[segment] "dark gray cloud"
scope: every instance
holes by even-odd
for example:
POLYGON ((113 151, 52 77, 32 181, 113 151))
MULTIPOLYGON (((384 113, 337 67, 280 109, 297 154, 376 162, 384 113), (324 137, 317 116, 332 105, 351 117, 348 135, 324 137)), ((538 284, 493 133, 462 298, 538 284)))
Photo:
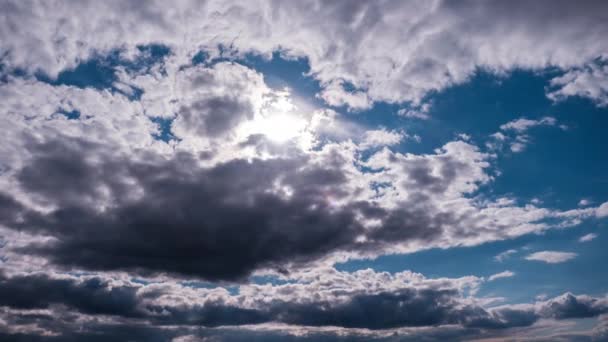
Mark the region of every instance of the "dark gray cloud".
POLYGON ((557 319, 580 318, 594 317, 599 315, 608 313, 608 301, 605 297, 604 299, 587 296, 576 296, 570 293, 567 293, 563 295, 546 302, 541 311, 544 316, 557 319))
MULTIPOLYGON (((21 171, 18 178, 25 190, 58 207, 48 215, 31 214, 32 220, 19 223, 14 222, 14 209, 6 208, 3 220, 23 229, 34 229, 56 237, 56 243, 28 247, 26 251, 47 255, 54 262, 94 269, 120 269, 187 274, 212 279, 235 279, 243 277, 256 268, 290 261, 309 260, 351 243, 362 228, 355 218, 351 207, 333 212, 322 200, 325 186, 339 186, 343 180, 331 170, 318 169, 298 171, 303 162, 298 160, 235 160, 206 169, 199 167, 190 154, 180 155, 170 160, 154 158, 154 162, 135 162, 106 154, 98 147, 93 147, 79 140, 65 140, 35 145, 33 161, 21 171), (292 198, 286 199, 267 191, 278 177, 297 177, 319 177, 320 183, 298 183, 292 198), (96 207, 103 198, 102 189, 108 197, 108 208, 100 212, 96 207), (131 199, 139 186, 144 196, 131 199), (86 161, 93 154, 101 163, 86 161), (128 179, 136 179, 136 187, 128 184, 128 179)), ((5 197, 6 206, 16 206, 15 202, 5 197)))
MULTIPOLYGON (((0 282, 0 332, 8 339, 41 340, 41 330, 58 334, 65 340, 78 337, 83 338, 89 334, 101 336, 115 336, 116 341, 130 337, 141 340, 147 335, 166 338, 192 334, 202 336, 238 336, 244 331, 232 330, 206 330, 210 327, 229 326, 237 327, 244 324, 281 323, 312 329, 306 337, 314 336, 332 339, 349 336, 356 340, 359 333, 351 328, 371 329, 376 332, 360 338, 375 339, 395 338, 402 340, 421 338, 432 340, 468 335, 500 335, 504 329, 529 327, 542 318, 563 319, 595 317, 608 312, 608 299, 568 294, 535 304, 507 305, 491 309, 484 308, 464 298, 454 289, 406 287, 392 291, 364 294, 344 294, 331 300, 313 300, 306 303, 281 299, 254 301, 249 307, 217 298, 197 303, 188 300, 183 288, 125 283, 97 277, 54 277, 42 274, 3 276, 0 282), (387 330, 413 327, 424 328, 437 327, 430 331, 421 330, 401 336, 399 330, 387 330), (337 331, 314 332, 317 327, 333 327, 351 332, 345 335, 337 331), (448 326, 460 327, 454 330, 441 330, 448 326), (101 321, 96 319, 100 314, 105 318, 101 321)), ((263 336, 285 335, 289 339, 288 330, 254 332, 261 340, 263 336)))
POLYGON ((45 214, 26 209, 13 200, 3 195, 2 220, 7 226, 53 236, 55 240, 22 248, 20 252, 44 255, 57 264, 96 270, 128 270, 146 274, 163 272, 201 277, 212 280, 240 280, 256 269, 266 267, 282 269, 285 265, 308 262, 338 250, 373 250, 393 241, 429 240, 441 233, 444 226, 456 220, 449 214, 429 215, 427 206, 419 204, 389 211, 369 202, 353 202, 336 208, 327 201, 328 196, 340 198, 348 194, 342 189, 347 180, 341 168, 344 162, 338 159, 323 166, 308 165, 306 155, 296 155, 288 159, 250 160, 237 159, 206 168, 199 166, 196 158, 188 153, 180 153, 168 159, 149 152, 140 158, 123 156, 98 145, 78 139, 61 138, 43 142, 29 141, 31 161, 19 171, 17 178, 23 190, 43 204, 54 206, 54 210, 45 214), (366 231, 360 222, 360 217, 383 220, 382 228, 369 232, 369 240, 365 245, 354 240, 366 231), (271 191, 278 180, 291 188, 292 194, 286 197, 271 191))
POLYGON ((216 138, 234 129, 236 125, 245 119, 253 117, 253 112, 250 104, 237 98, 233 98, 226 96, 221 97, 215 97, 196 101, 189 106, 182 107, 178 112, 178 118, 176 124, 183 126, 183 130, 187 131, 191 134, 216 138))
POLYGON ((409 326, 429 326, 447 324, 456 324, 459 320, 455 310, 457 292, 453 290, 423 290, 408 289, 396 292, 360 295, 354 296, 344 303, 324 303, 296 304, 280 303, 275 310, 279 312, 276 316, 283 322, 297 325, 314 326, 337 326, 349 328, 385 329, 409 326))
POLYGON ((136 287, 111 287, 108 282, 100 278, 91 278, 81 282, 77 282, 70 278, 63 279, 50 277, 44 274, 38 274, 24 276, 20 275, 11 277, 0 275, 0 306, 5 306, 22 309, 47 308, 53 305, 66 305, 84 313, 95 315, 99 314, 118 315, 128 317, 141 316, 137 311, 136 287))

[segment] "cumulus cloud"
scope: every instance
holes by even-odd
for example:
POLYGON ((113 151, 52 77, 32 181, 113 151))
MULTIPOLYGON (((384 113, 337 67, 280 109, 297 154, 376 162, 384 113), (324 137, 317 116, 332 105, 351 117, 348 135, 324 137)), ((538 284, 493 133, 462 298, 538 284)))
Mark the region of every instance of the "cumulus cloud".
POLYGON ((577 257, 576 253, 567 252, 549 251, 539 251, 541 252, 536 252, 529 255, 525 257, 526 260, 539 261, 547 263, 552 264, 562 263, 568 261, 577 257))
MULTIPOLYGON (((364 270, 350 273, 333 270, 335 262, 436 248, 477 245, 577 225, 585 219, 608 216, 607 203, 564 211, 541 206, 539 202, 521 205, 511 197, 483 192, 495 179, 496 155, 477 146, 465 132, 422 154, 397 149, 405 139, 420 141, 420 137, 399 129, 356 124, 351 112, 369 109, 378 101, 394 103, 400 117, 425 120, 430 118, 429 94, 466 81, 478 71, 502 74, 516 68, 539 70, 551 67, 565 75, 553 81, 549 96, 555 99, 581 94, 601 103, 602 72, 585 67, 605 52, 606 24, 589 13, 602 13, 604 2, 580 6, 569 3, 513 2, 506 6, 486 3, 406 2, 180 2, 169 8, 163 3, 8 1, 1 5, 5 19, 0 26, 0 161, 0 339, 111 340, 190 340, 311 339, 458 339, 536 325, 539 321, 599 316, 606 313, 606 298, 570 294, 529 304, 490 306, 494 299, 474 297, 485 280, 475 276, 430 279, 412 272, 387 273, 364 270), (289 89, 271 89, 262 73, 245 65, 251 55, 270 57, 275 52, 285 59, 302 58, 311 67, 305 74, 320 86, 314 105, 293 95, 289 89), (250 276, 271 275, 273 284, 255 283, 250 276), (592 70, 593 77, 576 74, 592 70)), ((545 117, 535 120, 523 118, 504 124, 493 138, 520 152, 531 139, 525 133, 534 126, 557 126, 556 118, 545 117)), ((573 258, 576 254, 546 251, 529 255, 526 259, 557 263, 573 258)), ((490 281, 515 275, 510 270, 489 276, 490 281)), ((517 251, 509 249, 494 258, 501 262, 517 251)))
POLYGON ((366 148, 382 146, 388 146, 397 144, 402 141, 405 136, 404 132, 390 131, 383 129, 378 130, 370 130, 366 131, 364 136, 363 141, 360 145, 362 148, 366 148))
POLYGON ((596 211, 596 215, 598 218, 602 218, 608 216, 608 202, 605 202, 598 207, 596 211))
POLYGON ((478 287, 481 280, 475 277, 428 279, 412 272, 403 272, 392 275, 365 270, 350 274, 327 269, 324 273, 315 273, 309 282, 278 285, 241 285, 238 294, 231 294, 223 288, 210 289, 185 287, 175 283, 140 284, 122 280, 105 279, 98 277, 80 277, 38 274, 3 276, 0 288, 3 294, 2 304, 12 309, 53 309, 59 304, 67 306, 83 314, 104 314, 116 317, 150 320, 181 325, 201 325, 205 326, 238 325, 265 322, 278 322, 308 326, 332 326, 375 329, 451 324, 495 329, 530 325, 542 317, 558 319, 592 317, 605 313, 608 309, 606 299, 587 296, 576 296, 569 294, 533 304, 505 305, 485 310, 475 298, 464 297, 465 289, 478 287), (376 312, 377 319, 370 320, 369 312, 376 312), (391 311, 390 317, 379 315, 391 311), (24 283, 37 286, 17 286, 24 283), (42 287, 49 291, 36 291, 42 287), (317 278, 323 274, 325 279, 317 278))
MULTIPOLYGON (((12 166, 1 178, 6 190, 2 197, 8 208, 1 219, 7 227, 44 235, 47 240, 10 250, 41 256, 58 265, 99 270, 127 270, 144 274, 165 272, 214 279, 242 279, 258 269, 286 269, 330 257, 372 256, 392 252, 411 252, 426 248, 478 244, 552 228, 541 220, 555 217, 561 226, 573 224, 597 209, 593 208, 562 212, 531 206, 519 207, 506 200, 486 201, 466 196, 492 180, 487 171, 491 158, 469 142, 453 141, 427 155, 402 154, 387 147, 403 138, 405 133, 381 130, 368 130, 358 145, 347 138, 335 138, 320 145, 324 124, 314 124, 322 117, 339 125, 335 117, 297 111, 289 101, 289 94, 270 90, 258 73, 236 63, 219 63, 212 66, 194 66, 177 70, 172 82, 173 91, 164 91, 158 99, 170 98, 166 107, 143 95, 139 103, 120 94, 65 86, 55 87, 37 81, 12 79, 1 86, 4 110, 9 114, 10 134, 2 136, 5 156, 12 166), (270 138, 284 126, 266 126, 271 115, 288 115, 304 125, 290 141, 279 145, 270 138), (169 127, 175 138, 166 142, 153 138, 157 128, 153 119, 161 116, 162 108, 170 119, 169 127), (57 114, 63 108, 83 112, 81 118, 68 120, 57 114), (386 145, 368 156, 359 155, 360 148, 386 145), (15 93, 25 88, 30 90, 17 101, 15 93)), ((151 80, 136 74, 127 79, 138 88, 161 90, 168 82, 161 72, 151 80)))
POLYGON ((581 68, 577 68, 568 72, 561 76, 552 79, 550 83, 550 89, 552 89, 547 95, 552 101, 561 101, 569 97, 576 96, 590 99, 600 107, 604 107, 608 106, 608 64, 598 65, 593 63, 581 68))
MULTIPOLYGON (((2 7, 8 19, 1 29, 3 63, 10 69, 18 68, 31 73, 42 71, 53 77, 63 70, 72 68, 94 54, 124 47, 126 56, 132 55, 138 45, 160 43, 171 47, 181 60, 190 59, 203 49, 211 57, 234 58, 251 52, 267 56, 274 51, 281 51, 285 56, 308 58, 312 74, 323 88, 320 96, 332 105, 346 104, 354 108, 368 108, 373 101, 404 102, 419 102, 427 94, 467 80, 479 69, 495 72, 504 72, 515 68, 540 69, 553 66, 565 71, 592 64, 597 57, 605 55, 606 46, 602 38, 608 31, 604 18, 595 14, 606 12, 606 4, 601 1, 588 2, 583 6, 576 6, 567 1, 530 3, 526 1, 510 2, 509 7, 494 3, 468 2, 456 4, 448 2, 340 2, 334 3, 304 2, 285 4, 267 1, 240 3, 212 1, 204 3, 186 1, 167 10, 162 2, 144 4, 125 4, 121 2, 105 2, 56 3, 52 8, 44 2, 7 2, 2 7), (28 26, 30 30, 18 30, 22 26, 28 26)), ((573 90, 563 87, 562 95, 579 94, 581 86, 573 90)), ((558 84, 571 82, 554 81, 558 84)))

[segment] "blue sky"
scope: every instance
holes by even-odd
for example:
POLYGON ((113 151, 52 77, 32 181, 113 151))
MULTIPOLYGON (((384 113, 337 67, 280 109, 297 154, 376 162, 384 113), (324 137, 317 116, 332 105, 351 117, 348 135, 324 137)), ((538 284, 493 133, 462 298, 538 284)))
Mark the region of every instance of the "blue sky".
POLYGON ((209 341, 273 340, 382 341, 545 341, 604 341, 608 339, 608 274, 605 270, 608 218, 608 83, 606 2, 532 2, 356 1, 283 3, 261 0, 255 3, 232 1, 184 2, 167 9, 163 3, 59 2, 52 8, 43 2, 1 4, 7 22, 0 23, 0 182, 0 340, 26 340, 209 341))
MULTIPOLYGON (((341 107, 349 119, 373 127, 401 128, 425 138, 419 142, 409 141, 399 145, 400 151, 412 153, 429 153, 463 133, 470 135, 473 141, 482 143, 504 123, 523 117, 535 120, 550 115, 569 128, 565 131, 554 127, 540 127, 533 130, 533 142, 521 153, 506 153, 498 156, 496 167, 501 173, 491 185, 479 192, 489 196, 511 196, 524 203, 536 198, 553 207, 565 209, 575 207, 583 198, 593 202, 602 201, 608 191, 608 160, 605 156, 608 146, 603 129, 608 123, 605 109, 597 107, 587 99, 573 98, 556 104, 545 97, 545 89, 553 73, 551 69, 539 72, 517 70, 508 75, 497 77, 481 70, 468 82, 428 96, 427 100, 433 103, 429 121, 417 122, 395 115, 400 106, 379 104, 368 110, 351 113, 341 107)), ((505 297, 509 303, 532 301, 539 295, 554 296, 564 292, 603 294, 608 280, 608 273, 598 270, 598 263, 605 255, 606 235, 601 233, 606 226, 605 220, 593 220, 576 227, 523 236, 519 238, 476 246, 447 249, 433 249, 412 254, 383 256, 372 260, 349 261, 338 265, 338 269, 350 271, 369 268, 392 273, 411 270, 433 277, 460 277, 472 274, 488 277, 508 269, 516 273, 516 277, 488 283, 480 291, 481 295, 505 297), (564 264, 549 265, 523 259, 526 255, 539 250, 564 250, 579 254, 576 259, 564 264), (507 250, 518 250, 504 261, 496 261, 495 256, 507 250), (579 242, 579 237, 590 233, 598 234, 598 238, 586 243, 579 242)), ((277 88, 289 87, 298 95, 312 99, 320 86, 305 75, 310 70, 305 60, 289 61, 275 54, 271 60, 250 57, 242 62, 265 74, 268 84, 277 88)))

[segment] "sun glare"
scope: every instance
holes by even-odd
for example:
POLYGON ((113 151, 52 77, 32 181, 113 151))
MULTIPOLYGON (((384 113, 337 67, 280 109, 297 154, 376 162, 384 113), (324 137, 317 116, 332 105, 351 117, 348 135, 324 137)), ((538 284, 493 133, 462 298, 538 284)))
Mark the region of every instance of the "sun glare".
POLYGON ((259 133, 264 134, 269 139, 278 143, 282 143, 297 137, 301 133, 305 126, 305 121, 289 113, 275 113, 271 115, 260 119, 254 125, 256 129, 259 133))
POLYGON ((278 143, 283 143, 298 137, 302 134, 306 127, 307 121, 296 112, 296 106, 291 102, 288 91, 276 93, 279 94, 268 103, 248 125, 247 130, 247 134, 262 134, 272 141, 278 143))

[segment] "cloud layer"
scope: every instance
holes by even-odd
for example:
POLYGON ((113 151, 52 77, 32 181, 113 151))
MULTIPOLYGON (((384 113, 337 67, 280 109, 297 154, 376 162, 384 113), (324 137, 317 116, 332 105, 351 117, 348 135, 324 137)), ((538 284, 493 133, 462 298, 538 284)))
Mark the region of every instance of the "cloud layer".
MULTIPOLYGON (((565 1, 462 2, 385 0, 372 2, 181 1, 169 7, 165 2, 80 2, 6 1, 1 4, 0 34, 0 340, 155 340, 192 341, 225 340, 454 340, 483 337, 498 339, 516 332, 575 319, 600 317, 594 334, 603 337, 608 298, 568 293, 532 303, 504 304, 504 298, 477 296, 482 286, 498 286, 522 275, 516 268, 484 277, 430 278, 414 272, 337 271, 336 263, 426 250, 476 246, 578 225, 608 216, 608 202, 588 202, 572 209, 552 207, 493 190, 503 144, 520 153, 531 141, 531 129, 543 126, 566 127, 553 116, 515 119, 495 128, 496 133, 479 143, 466 132, 418 154, 401 147, 406 143, 418 144, 425 140, 407 128, 370 124, 353 113, 384 103, 394 104, 399 120, 421 124, 432 122, 430 95, 467 81, 482 71, 500 77, 515 69, 549 72, 546 95, 556 103, 572 96, 588 98, 598 107, 606 107, 607 2, 591 1, 583 6, 565 1), (271 82, 249 62, 259 57, 303 60, 317 95, 270 87, 271 82)), ((577 257, 576 252, 534 251, 524 259, 559 264, 577 257)), ((507 247, 494 260, 505 263, 520 250, 507 247)), ((589 242, 598 236, 588 233, 578 241, 589 242)))

